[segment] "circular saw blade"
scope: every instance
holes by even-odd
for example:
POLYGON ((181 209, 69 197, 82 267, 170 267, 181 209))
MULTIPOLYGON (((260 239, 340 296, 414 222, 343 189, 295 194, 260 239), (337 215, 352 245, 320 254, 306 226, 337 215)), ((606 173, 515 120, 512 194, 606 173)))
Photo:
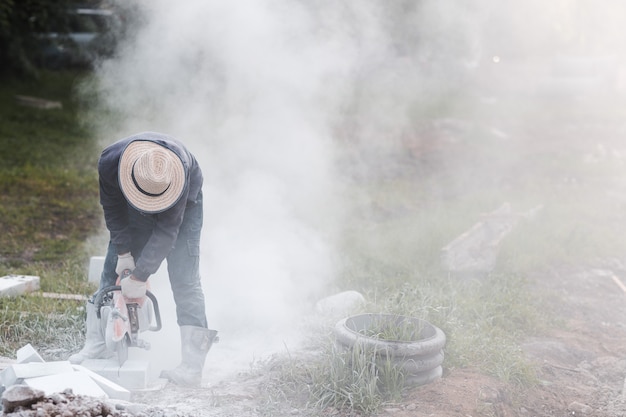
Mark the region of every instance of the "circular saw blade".
POLYGON ((111 351, 116 353, 118 360, 119 365, 123 365, 128 357, 128 348, 130 345, 130 338, 127 332, 121 339, 117 340, 118 339, 115 335, 114 322, 113 320, 108 320, 107 327, 105 331, 105 341, 107 349, 111 351))
POLYGON ((123 339, 118 342, 116 342, 116 350, 119 366, 123 365, 128 358, 128 355, 129 339, 127 334, 123 339))

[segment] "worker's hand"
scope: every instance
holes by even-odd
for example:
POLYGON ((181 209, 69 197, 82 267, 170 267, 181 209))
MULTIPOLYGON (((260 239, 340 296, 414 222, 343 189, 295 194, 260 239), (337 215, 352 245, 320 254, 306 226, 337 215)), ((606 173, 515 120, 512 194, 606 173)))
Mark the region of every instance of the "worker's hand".
POLYGON ((121 280, 121 289, 122 295, 126 298, 142 298, 146 295, 147 287, 147 283, 136 279, 131 275, 121 280))
POLYGON ((126 252, 128 253, 118 255, 117 263, 115 271, 118 276, 122 277, 124 270, 128 270, 132 272, 135 268, 135 264, 134 259, 130 252, 126 252))

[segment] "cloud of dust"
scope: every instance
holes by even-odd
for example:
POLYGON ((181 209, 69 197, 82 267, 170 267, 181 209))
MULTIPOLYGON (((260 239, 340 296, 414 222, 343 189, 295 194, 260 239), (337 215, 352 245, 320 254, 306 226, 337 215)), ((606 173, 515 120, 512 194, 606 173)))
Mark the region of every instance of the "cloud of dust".
MULTIPOLYGON (((221 341, 211 354, 216 366, 246 363, 264 352, 282 348, 297 328, 300 315, 310 310, 317 299, 325 294, 334 272, 332 247, 333 224, 337 219, 330 124, 352 69, 351 47, 331 33, 314 35, 315 30, 324 31, 301 3, 268 1, 244 1, 232 6, 218 1, 198 1, 175 5, 164 0, 138 3, 144 24, 120 50, 119 56, 102 64, 98 71, 98 113, 114 114, 114 123, 100 120, 97 125, 104 144, 138 131, 153 130, 170 133, 185 142, 200 162, 205 177, 204 192, 205 213, 201 265, 209 326, 220 331, 221 341), (219 354, 231 356, 221 361, 219 354)), ((166 335, 148 335, 162 365, 178 351, 178 336, 165 273, 161 272, 151 280, 155 294, 166 294, 159 298, 166 335)))
MULTIPOLYGON (((598 10, 586 10, 574 0, 517 2, 484 0, 467 3, 436 0, 412 1, 246 0, 235 2, 200 0, 176 3, 164 0, 144 0, 133 3, 140 17, 116 57, 103 63, 98 69, 96 126, 104 144, 139 131, 158 130, 182 139, 197 157, 205 175, 204 195, 205 213, 201 265, 209 326, 219 330, 223 340, 208 357, 229 351, 234 362, 283 345, 298 321, 332 286, 335 268, 333 243, 343 209, 341 181, 349 167, 351 175, 368 175, 378 170, 385 155, 402 152, 406 131, 416 128, 416 108, 427 107, 431 98, 443 92, 474 88, 487 96, 497 90, 516 89, 524 80, 492 76, 495 66, 549 58, 569 46, 573 53, 611 51, 614 26, 605 25, 602 34, 581 25, 582 15, 598 10), (478 72, 491 81, 488 86, 467 82, 478 72)), ((178 351, 178 335, 154 338, 154 350, 171 340, 166 352, 178 351)), ((175 323, 173 309, 165 305, 171 298, 169 294, 160 298, 165 323, 175 323)), ((152 280, 155 291, 168 282, 164 275, 152 280)))

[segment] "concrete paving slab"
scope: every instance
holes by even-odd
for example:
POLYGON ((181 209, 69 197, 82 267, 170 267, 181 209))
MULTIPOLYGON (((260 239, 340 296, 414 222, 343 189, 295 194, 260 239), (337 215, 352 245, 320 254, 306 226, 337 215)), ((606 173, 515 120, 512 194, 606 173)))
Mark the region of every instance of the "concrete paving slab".
POLYGON ((80 395, 84 395, 101 398, 107 398, 107 394, 88 374, 81 372, 77 372, 71 369, 71 371, 57 374, 25 379, 24 384, 36 389, 44 391, 46 395, 61 392, 69 388, 75 394, 80 395))
POLYGON ((9 297, 21 295, 25 293, 29 293, 40 290, 40 279, 38 276, 16 275, 9 275, 7 276, 0 277, 0 297, 9 297))
POLYGON ((90 370, 119 385, 131 391, 136 390, 143 390, 149 387, 149 383, 150 365, 148 361, 140 360, 136 360, 128 359, 121 367, 118 363, 116 359, 89 359, 80 364, 90 370))
POLYGON ((43 358, 39 354, 32 346, 30 343, 17 350, 16 355, 16 362, 18 363, 45 362, 43 358))
POLYGON ((92 256, 90 259, 88 273, 88 282, 99 283, 104 266, 104 262, 105 258, 104 256, 92 256))
POLYGON ((98 374, 81 365, 72 365, 77 372, 81 372, 86 374, 107 394, 109 398, 130 401, 131 395, 130 391, 121 386, 98 374))
POLYGON ((41 363, 37 362, 17 364, 13 364, 4 369, 0 374, 0 379, 3 385, 8 386, 12 385, 20 380, 37 377, 57 374, 60 373, 73 372, 73 369, 71 365, 68 361, 57 361, 53 362, 45 362, 41 363))

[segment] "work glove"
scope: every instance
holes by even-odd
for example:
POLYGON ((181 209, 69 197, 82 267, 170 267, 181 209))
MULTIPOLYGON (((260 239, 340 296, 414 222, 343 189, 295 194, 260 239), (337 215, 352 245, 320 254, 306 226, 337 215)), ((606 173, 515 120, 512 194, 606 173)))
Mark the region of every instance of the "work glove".
POLYGON ((137 280, 132 278, 132 275, 124 278, 120 281, 122 295, 126 298, 142 298, 146 295, 147 287, 147 283, 143 281, 137 280))
POLYGON ((118 276, 122 277, 125 270, 131 271, 132 272, 135 268, 135 264, 134 259, 130 252, 126 252, 128 253, 118 255, 117 263, 115 271, 118 276))

